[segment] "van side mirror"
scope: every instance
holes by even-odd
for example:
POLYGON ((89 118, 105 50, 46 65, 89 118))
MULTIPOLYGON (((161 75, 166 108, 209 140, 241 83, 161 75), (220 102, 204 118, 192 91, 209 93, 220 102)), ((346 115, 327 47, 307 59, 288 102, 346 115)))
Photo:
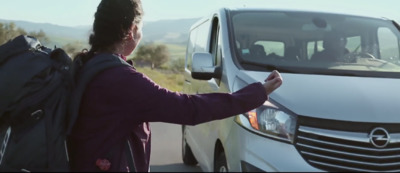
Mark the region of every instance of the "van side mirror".
POLYGON ((214 77, 219 77, 220 75, 220 68, 214 66, 213 60, 213 56, 209 53, 194 53, 192 57, 192 73, 191 71, 192 78, 202 80, 209 80, 214 77))

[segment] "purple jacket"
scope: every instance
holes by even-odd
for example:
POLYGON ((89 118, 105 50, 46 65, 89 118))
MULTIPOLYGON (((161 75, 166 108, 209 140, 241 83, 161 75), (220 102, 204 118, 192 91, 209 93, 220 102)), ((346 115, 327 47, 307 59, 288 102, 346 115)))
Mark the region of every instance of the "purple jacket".
POLYGON ((261 83, 254 83, 232 94, 220 93, 190 95, 173 92, 161 87, 144 75, 129 67, 117 67, 104 71, 93 79, 88 86, 82 99, 79 116, 73 129, 69 140, 69 144, 72 171, 120 171, 125 172, 129 171, 128 166, 128 160, 124 152, 126 144, 126 140, 129 139, 133 152, 136 171, 143 172, 147 172, 149 168, 151 141, 151 135, 149 122, 160 122, 189 125, 194 125, 214 120, 226 118, 235 115, 246 112, 263 104, 268 98, 261 83), (109 155, 111 147, 114 154, 109 155))

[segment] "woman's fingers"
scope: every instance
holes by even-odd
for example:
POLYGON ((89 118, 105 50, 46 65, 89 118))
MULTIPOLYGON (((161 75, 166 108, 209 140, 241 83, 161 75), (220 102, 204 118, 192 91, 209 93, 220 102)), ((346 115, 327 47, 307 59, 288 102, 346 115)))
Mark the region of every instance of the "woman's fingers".
POLYGON ((278 71, 275 70, 269 75, 265 81, 264 85, 265 91, 266 89, 266 94, 268 95, 273 92, 273 91, 281 86, 283 81, 282 82, 282 78, 278 71))
POLYGON ((279 77, 277 77, 273 79, 266 82, 268 86, 269 84, 271 87, 271 88, 275 89, 279 87, 282 83, 282 79, 279 77))
POLYGON ((265 81, 265 82, 269 80, 271 80, 277 77, 280 77, 280 75, 278 71, 275 70, 273 71, 272 72, 267 78, 265 81))

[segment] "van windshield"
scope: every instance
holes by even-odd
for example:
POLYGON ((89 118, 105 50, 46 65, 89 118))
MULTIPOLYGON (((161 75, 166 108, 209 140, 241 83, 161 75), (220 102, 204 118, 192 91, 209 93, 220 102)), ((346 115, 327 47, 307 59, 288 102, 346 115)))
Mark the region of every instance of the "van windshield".
POLYGON ((367 76, 400 77, 400 47, 400 35, 398 25, 392 21, 384 19, 327 13, 305 12, 267 11, 234 11, 229 16, 232 24, 230 28, 233 32, 232 41, 235 41, 235 52, 240 68, 247 70, 254 70, 269 71, 273 69, 295 73, 304 73, 338 75, 367 76))

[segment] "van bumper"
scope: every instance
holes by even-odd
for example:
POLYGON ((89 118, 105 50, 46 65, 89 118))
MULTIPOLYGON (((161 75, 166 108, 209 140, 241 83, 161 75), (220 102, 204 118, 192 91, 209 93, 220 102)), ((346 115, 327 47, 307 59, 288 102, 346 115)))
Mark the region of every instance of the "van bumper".
POLYGON ((292 144, 270 138, 254 133, 235 123, 233 124, 230 135, 225 144, 228 167, 230 171, 251 172, 257 172, 261 171, 270 172, 319 172, 324 171, 311 166, 307 163, 292 144))

